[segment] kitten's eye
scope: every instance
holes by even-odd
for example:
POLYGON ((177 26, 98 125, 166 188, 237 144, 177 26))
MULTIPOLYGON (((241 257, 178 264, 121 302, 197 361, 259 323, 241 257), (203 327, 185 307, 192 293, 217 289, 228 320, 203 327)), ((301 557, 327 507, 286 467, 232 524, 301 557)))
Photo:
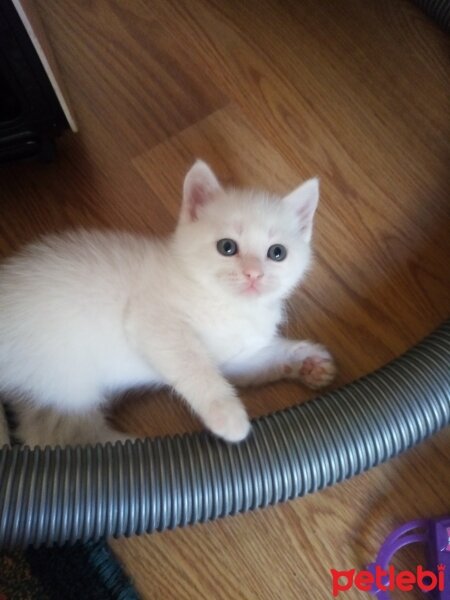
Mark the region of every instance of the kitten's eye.
POLYGON ((286 258, 287 254, 287 250, 286 249, 283 245, 279 244, 275 244, 275 245, 270 246, 268 250, 267 255, 271 260, 278 261, 278 262, 282 261, 286 258))
POLYGON ((217 242, 217 249, 219 253, 225 256, 231 256, 236 254, 238 250, 237 243, 231 239, 224 238, 217 242))

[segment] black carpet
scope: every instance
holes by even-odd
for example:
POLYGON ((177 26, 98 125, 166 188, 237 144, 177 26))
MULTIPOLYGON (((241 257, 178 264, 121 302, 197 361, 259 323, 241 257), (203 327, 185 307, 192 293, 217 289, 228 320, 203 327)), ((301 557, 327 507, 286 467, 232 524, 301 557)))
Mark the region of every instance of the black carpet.
POLYGON ((105 541, 60 547, 51 548, 29 549, 24 551, 0 552, 0 600, 140 600, 128 577, 125 573, 105 541))

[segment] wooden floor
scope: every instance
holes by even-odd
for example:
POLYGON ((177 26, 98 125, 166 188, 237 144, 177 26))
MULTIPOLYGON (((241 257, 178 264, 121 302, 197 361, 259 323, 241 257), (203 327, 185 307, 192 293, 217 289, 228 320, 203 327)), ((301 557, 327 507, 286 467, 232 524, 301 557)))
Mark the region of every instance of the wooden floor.
MULTIPOLYGON (((38 7, 58 58, 78 117, 80 134, 62 137, 56 164, 16 166, 0 171, 1 251, 5 255, 38 234, 71 226, 94 226, 163 233, 174 228, 183 176, 195 156, 209 161, 225 182, 263 187, 282 193, 311 175, 321 176, 322 194, 315 231, 316 267, 292 302, 289 335, 314 338, 330 346, 340 365, 338 386, 372 370, 400 354, 450 315, 450 137, 448 44, 443 33, 408 0, 225 0, 38 0, 38 7)), ((323 599, 332 597, 329 569, 360 568, 373 559, 385 536, 397 525, 414 518, 439 515, 449 510, 450 470, 450 436, 447 430, 401 457, 355 479, 312 496, 261 511, 187 529, 113 542, 143 599, 323 599)), ((135 433, 151 435, 192 430, 200 426, 179 403, 164 393, 127 398, 114 416, 121 427, 135 433)), ((256 416, 312 396, 294 385, 283 384, 243 394, 250 413, 256 416)), ((353 590, 340 597, 352 600, 367 596, 353 590)))

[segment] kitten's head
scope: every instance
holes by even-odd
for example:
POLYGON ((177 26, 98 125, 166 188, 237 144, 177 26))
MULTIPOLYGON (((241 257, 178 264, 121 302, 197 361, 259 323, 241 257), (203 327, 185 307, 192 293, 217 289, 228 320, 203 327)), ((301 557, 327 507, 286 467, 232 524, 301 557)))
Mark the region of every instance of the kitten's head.
POLYGON ((318 204, 319 186, 317 178, 309 180, 281 199, 262 192, 223 189, 213 172, 203 161, 197 161, 187 174, 184 182, 183 199, 179 221, 174 240, 177 253, 184 258, 189 271, 195 278, 209 289, 244 299, 270 298, 279 299, 286 297, 299 282, 310 261, 310 244, 314 214, 318 204))

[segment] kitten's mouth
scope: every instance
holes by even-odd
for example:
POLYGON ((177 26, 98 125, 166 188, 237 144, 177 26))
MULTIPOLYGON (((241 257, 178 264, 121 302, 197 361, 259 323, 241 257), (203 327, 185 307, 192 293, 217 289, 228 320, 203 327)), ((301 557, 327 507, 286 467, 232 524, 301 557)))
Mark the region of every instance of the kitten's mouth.
POLYGON ((261 293, 261 286, 255 281, 253 281, 246 285, 245 285, 242 291, 244 295, 257 295, 261 293))
POLYGON ((265 291, 267 287, 265 281, 264 283, 258 279, 256 279, 249 281, 247 278, 244 280, 233 273, 231 276, 228 276, 228 282, 232 289, 234 293, 245 296, 257 296, 262 295, 265 291))

